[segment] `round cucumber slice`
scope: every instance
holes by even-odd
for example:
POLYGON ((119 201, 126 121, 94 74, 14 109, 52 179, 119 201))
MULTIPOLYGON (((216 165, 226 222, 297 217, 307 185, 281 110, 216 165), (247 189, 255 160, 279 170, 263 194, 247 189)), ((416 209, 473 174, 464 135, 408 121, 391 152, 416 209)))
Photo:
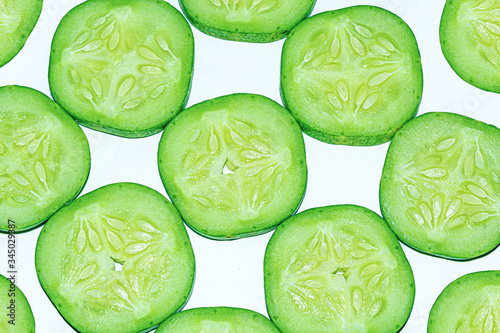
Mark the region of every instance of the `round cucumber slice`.
POLYGON ((157 328, 156 333, 201 333, 205 332, 216 333, 281 333, 271 321, 259 313, 246 309, 226 307, 206 307, 204 308, 198 308, 182 311, 170 317, 157 328))
POLYGON ((262 43, 270 42, 285 38, 291 29, 310 14, 315 4, 315 0, 191 0, 179 0, 182 9, 191 23, 203 33, 219 38, 229 40, 262 43))
POLYGON ((500 3, 493 0, 447 0, 442 15, 439 33, 441 46, 444 56, 452 68, 460 78, 472 85, 483 90, 500 93, 500 16, 500 3))
POLYGON ((193 67, 194 43, 191 29, 181 13, 165 1, 153 0, 89 0, 75 7, 66 14, 60 23, 54 36, 49 68, 49 82, 53 97, 62 107, 82 124, 87 127, 115 135, 127 137, 144 137, 160 132, 169 120, 185 105, 190 87, 193 67))
POLYGON ((25 44, 35 25, 41 13, 42 7, 42 0, 0 0, 0 67, 4 65, 14 58, 18 54, 25 44))
POLYGON ((380 186, 380 199, 383 216, 400 239, 404 242, 420 251, 440 256, 458 259, 468 259, 487 253, 500 243, 500 219, 499 215, 500 187, 500 129, 458 114, 440 112, 421 115, 404 126, 393 139, 387 153, 380 186))
POLYGON ((147 187, 131 183, 117 183, 100 188, 77 199, 52 216, 42 230, 37 243, 35 255, 36 270, 41 285, 62 316, 78 331, 89 333, 132 333, 148 331, 179 309, 187 302, 193 285, 195 264, 192 247, 181 218, 173 205, 159 193, 147 187))
POLYGON ((166 128, 159 145, 158 162, 161 177, 168 194, 188 225, 203 236, 215 239, 231 239, 245 237, 264 233, 276 227, 280 222, 294 213, 302 201, 307 181, 307 170, 303 137, 299 127, 288 111, 275 102, 263 96, 250 94, 234 94, 206 101, 193 106, 180 113, 166 128))
POLYGON ((31 229, 43 222, 62 206, 79 194, 86 182, 90 169, 90 155, 89 144, 83 131, 71 117, 47 96, 30 88, 18 86, 2 86, 0 90, 0 231, 14 230, 23 231, 31 229))
POLYGON ((381 333, 398 332, 405 323, 411 312, 415 293, 414 279, 411 268, 397 239, 383 219, 373 212, 363 207, 348 205, 339 205, 310 209, 300 213, 283 222, 274 233, 266 249, 264 261, 264 279, 267 308, 271 319, 283 333, 301 333, 305 332, 326 333, 334 332, 353 333, 381 333))
POLYGON ((390 12, 374 6, 356 6, 320 13, 305 20, 294 28, 284 43, 281 66, 281 89, 283 102, 296 118, 305 133, 318 140, 329 143, 352 145, 375 145, 389 141, 396 131, 407 121, 415 116, 420 102, 423 88, 423 77, 419 51, 416 40, 411 30, 402 19, 390 12))
POLYGON ((458 333, 481 332, 498 332, 500 325, 498 298, 500 298, 500 271, 484 271, 467 274, 457 279, 448 285, 438 297, 431 310, 429 317, 427 333, 458 333))
POLYGON ((4 313, 0 318, 0 331, 3 333, 35 333, 35 323, 31 308, 24 294, 17 286, 4 276, 0 274, 0 305, 4 313))

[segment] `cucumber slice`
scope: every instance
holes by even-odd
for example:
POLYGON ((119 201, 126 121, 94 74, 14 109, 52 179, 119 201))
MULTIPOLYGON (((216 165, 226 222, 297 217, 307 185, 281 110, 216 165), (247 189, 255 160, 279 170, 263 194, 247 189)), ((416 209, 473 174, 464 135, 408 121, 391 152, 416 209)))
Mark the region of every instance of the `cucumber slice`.
POLYGON ((398 237, 404 242, 418 250, 439 256, 457 259, 468 259, 487 253, 500 243, 500 222, 498 201, 500 203, 500 131, 498 128, 461 115, 441 112, 425 114, 416 118, 404 126, 394 137, 388 150, 380 184, 380 201, 383 215, 398 237))
POLYGON ((0 231, 16 230, 23 231, 31 229, 43 222, 62 206, 79 194, 86 182, 90 169, 90 153, 88 141, 82 130, 71 117, 47 96, 33 89, 19 86, 2 86, 0 90, 0 231))
POLYGON ((157 328, 156 333, 201 333, 205 332, 216 333, 278 333, 280 332, 271 321, 259 313, 246 309, 226 307, 206 307, 204 308, 198 308, 182 311, 170 317, 157 328))
POLYGON ((478 88, 488 91, 500 93, 500 58, 498 47, 500 40, 500 3, 490 0, 447 0, 441 18, 439 34, 442 51, 446 59, 452 68, 461 79, 478 88))
POLYGON ((3 333, 35 333, 35 323, 31 308, 23 292, 13 283, 4 276, 0 274, 0 305, 4 313, 0 318, 0 331, 3 333))
POLYGON ((356 6, 320 13, 303 21, 294 28, 284 43, 281 67, 281 89, 283 102, 296 118, 306 134, 323 142, 350 145, 375 145, 389 141, 396 131, 407 121, 415 116, 421 99, 423 87, 423 77, 419 51, 416 40, 411 30, 402 19, 390 12, 374 6, 356 6))
POLYGON ((181 13, 165 1, 149 0, 89 0, 75 7, 64 16, 57 29, 53 40, 49 68, 49 82, 53 97, 62 107, 82 124, 93 129, 124 137, 144 137, 160 132, 169 120, 185 105, 189 91, 193 67, 194 43, 191 29, 181 13))
POLYGON ((315 4, 315 0, 221 0, 179 0, 181 7, 189 21, 202 32, 211 36, 227 40, 263 43, 275 41, 286 37, 292 28, 310 14, 315 4))
POLYGON ((159 145, 158 162, 161 177, 168 194, 188 225, 203 236, 215 239, 231 239, 245 237, 264 233, 276 227, 280 222, 294 213, 300 204, 305 191, 307 176, 304 141, 299 127, 288 111, 275 102, 263 96, 250 94, 234 94, 206 101, 193 106, 180 113, 166 128, 159 145))
POLYGON ((63 317, 78 331, 89 333, 127 333, 148 331, 179 309, 187 302, 193 285, 195 264, 192 247, 181 218, 173 205, 159 193, 147 187, 131 183, 116 183, 98 189, 79 198, 53 215, 41 231, 36 247, 35 260, 37 274, 42 287, 63 317))
POLYGON ((4 65, 14 58, 18 54, 25 44, 35 25, 41 13, 42 7, 42 0, 0 0, 0 67, 4 65))
POLYGON ((499 315, 498 300, 500 297, 500 271, 484 271, 467 274, 457 279, 448 285, 439 296, 433 306, 430 312, 427 331, 429 333, 458 333, 481 332, 499 332, 499 315))
POLYGON ((267 308, 271 319, 283 333, 302 333, 306 332, 325 333, 335 332, 352 333, 375 332, 379 333, 398 332, 405 323, 411 311, 415 293, 414 280, 411 268, 397 239, 383 219, 373 212, 365 208, 351 205, 340 205, 309 209, 290 218, 277 228, 266 249, 264 261, 264 279, 267 308))

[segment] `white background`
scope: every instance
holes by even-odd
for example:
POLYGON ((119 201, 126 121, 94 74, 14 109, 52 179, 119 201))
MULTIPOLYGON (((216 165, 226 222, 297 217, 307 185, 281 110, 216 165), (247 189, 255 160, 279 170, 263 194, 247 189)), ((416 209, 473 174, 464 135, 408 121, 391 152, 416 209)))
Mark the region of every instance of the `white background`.
MULTIPOLYGON (((342 0, 318 0, 313 13, 361 4, 377 5, 394 12, 406 21, 417 37, 422 57, 424 76, 424 92, 419 114, 431 111, 448 111, 462 114, 499 126, 500 122, 498 111, 500 95, 484 92, 465 83, 452 71, 441 53, 438 36, 439 22, 445 0, 371 0, 364 1, 342 0)), ((197 272, 193 293, 186 308, 205 306, 231 306, 247 308, 266 314, 263 286, 263 255, 271 233, 243 240, 219 242, 206 239, 188 230, 196 256, 197 272)), ((188 106, 212 98, 231 93, 241 92, 258 93, 280 102, 279 91, 279 74, 280 56, 283 40, 268 44, 254 44, 223 41, 204 35, 193 28, 195 39, 195 66, 193 84, 188 106)), ((364 206, 380 214, 378 195, 379 180, 388 144, 372 147, 353 147, 329 145, 305 136, 309 173, 307 192, 300 210, 321 206, 346 203, 364 206)), ((120 181, 135 182, 151 187, 166 195, 157 170, 156 155, 160 134, 141 139, 126 139, 85 129, 91 147, 92 161, 90 177, 83 191, 87 193, 104 185, 120 181)), ((457 262, 428 256, 403 247, 414 272, 417 290, 413 312, 402 333, 425 332, 428 313, 435 299, 446 285, 463 274, 481 270, 499 269, 500 249, 482 258, 466 262, 457 262)), ((81 1, 59 0, 44 0, 43 12, 35 29, 24 48, 13 61, 0 68, 0 85, 15 84, 28 86, 49 94, 47 75, 51 39, 58 23, 64 14, 81 1)), ((34 262, 34 250, 41 227, 18 236, 18 285, 29 299, 35 318, 38 333, 61 333, 74 331, 60 316, 41 288, 36 276, 34 262)), ((3 233, 0 237, 0 273, 7 274, 7 237, 3 233)), ((177 1, 169 0, 172 5, 179 9, 177 1)))

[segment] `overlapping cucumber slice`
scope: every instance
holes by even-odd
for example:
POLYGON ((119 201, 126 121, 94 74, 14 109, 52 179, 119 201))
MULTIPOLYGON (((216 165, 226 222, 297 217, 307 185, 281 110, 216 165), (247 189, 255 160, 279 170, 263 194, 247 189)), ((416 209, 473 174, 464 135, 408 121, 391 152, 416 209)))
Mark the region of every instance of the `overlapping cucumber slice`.
POLYGON ((415 38, 411 30, 402 19, 390 12, 374 6, 356 6, 320 13, 305 20, 294 28, 285 42, 282 55, 281 72, 281 88, 283 101, 297 119, 305 133, 323 142, 350 145, 374 145, 389 141, 396 131, 407 121, 415 116, 420 102, 423 88, 423 80, 419 49, 415 38))
POLYGON ((177 311, 186 303, 190 295, 194 278, 194 260, 193 251, 182 220, 174 206, 158 192, 141 185, 130 183, 118 183, 103 187, 81 197, 54 214, 41 231, 36 248, 35 261, 37 274, 42 287, 63 317, 78 331, 89 333, 132 333, 148 331, 177 311))
POLYGON ((0 274, 0 305, 4 313, 0 318, 0 331, 3 333, 35 333, 35 323, 33 314, 29 303, 22 291, 15 285, 15 275, 12 281, 8 279, 4 276, 0 274))
POLYGON ((463 80, 476 87, 485 90, 500 93, 500 2, 493 0, 447 0, 442 15, 439 33, 441 46, 444 56, 452 68, 463 80))
POLYGON ((296 211, 304 195, 307 177, 304 142, 299 126, 287 110, 275 102, 263 96, 250 94, 234 94, 199 103, 183 111, 167 126, 159 144, 158 159, 159 171, 166 190, 186 222, 197 232, 207 237, 217 239, 231 239, 260 234, 269 231, 296 211))
POLYGON ((380 187, 380 198, 383 215, 400 240, 421 251, 435 255, 458 259, 467 259, 482 255, 490 251, 500 243, 500 220, 499 213, 500 191, 500 129, 461 115, 448 113, 427 113, 416 118, 404 126, 393 139, 388 151, 383 171, 380 187))
POLYGON ((270 42, 284 38, 294 26, 309 15, 315 3, 315 0, 180 0, 181 7, 192 24, 202 32, 215 37, 228 40, 252 42, 270 42))
POLYGON ((47 96, 33 89, 19 86, 0 86, 0 231, 12 229, 19 231, 29 230, 43 222, 61 207, 79 194, 86 182, 90 168, 90 154, 88 142, 82 130, 74 120, 47 96))
POLYGON ((280 332, 272 322, 261 314, 247 309, 227 307, 206 307, 204 308, 196 308, 180 312, 170 317, 157 328, 156 333, 202 333, 206 332, 213 333, 278 333, 280 332))
POLYGON ((283 333, 302 333, 306 332, 325 333, 335 332, 352 333, 369 333, 398 332, 405 323, 411 311, 415 293, 414 279, 411 268, 397 239, 383 219, 373 212, 365 208, 349 205, 340 205, 309 209, 288 219, 279 226, 271 238, 266 250, 264 262, 265 295, 268 311, 271 319, 283 333))
POLYGON ((144 137, 161 131, 166 124, 185 104, 189 91, 193 67, 194 45, 191 29, 181 13, 165 1, 145 0, 90 0, 78 5, 65 15, 58 27, 53 39, 49 70, 49 82, 53 97, 64 109, 85 126, 105 132, 126 137, 144 137))
POLYGON ((498 301, 500 297, 500 271, 481 271, 467 274, 455 280, 444 289, 435 302, 430 312, 428 323, 427 333, 458 333, 481 332, 498 332, 500 327, 500 310, 498 301))
POLYGON ((0 0, 0 67, 4 65, 14 58, 18 54, 25 44, 35 25, 41 13, 42 7, 42 0, 0 0))

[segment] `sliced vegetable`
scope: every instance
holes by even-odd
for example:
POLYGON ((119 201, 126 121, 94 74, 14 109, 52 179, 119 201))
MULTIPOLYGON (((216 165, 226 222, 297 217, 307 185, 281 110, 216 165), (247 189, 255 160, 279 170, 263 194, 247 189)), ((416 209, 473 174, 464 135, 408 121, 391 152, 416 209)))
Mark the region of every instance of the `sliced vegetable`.
POLYGON ((315 0, 180 0, 181 7, 191 23, 202 32, 215 37, 228 40, 263 43, 275 41, 284 38, 294 26, 309 15, 315 5, 315 0))
POLYGON ((0 318, 0 331, 3 333, 35 333, 35 323, 33 314, 29 303, 22 291, 16 286, 16 275, 10 276, 11 280, 0 274, 0 305, 4 313, 0 318))
POLYGON ((64 16, 57 29, 53 39, 49 70, 49 82, 53 97, 64 109, 85 126, 108 133, 126 137, 144 137, 160 132, 170 119, 185 105, 189 91, 193 67, 194 44, 191 29, 181 13, 165 1, 147 0, 89 0, 75 7, 64 16))
POLYGON ((497 332, 499 328, 500 313, 498 307, 498 300, 500 297, 500 271, 485 271, 470 273, 455 280, 444 289, 435 302, 430 312, 427 333, 451 333, 486 332, 497 332))
POLYGON ((36 248, 35 261, 37 274, 42 287, 62 316, 78 331, 92 333, 132 333, 148 331, 177 311, 187 302, 193 285, 195 264, 192 248, 182 220, 174 206, 158 192, 141 185, 130 183, 117 183, 100 188, 81 197, 54 214, 41 231, 36 248))
POLYGON ((40 16, 42 8, 42 0, 0 0, 0 67, 4 65, 10 61, 18 54, 25 44, 34 27, 40 16))
POLYGON ((411 268, 397 239, 383 219, 373 212, 363 207, 348 205, 339 205, 310 209, 300 213, 283 222, 274 233, 267 247, 264 260, 264 279, 267 308, 271 319, 283 333, 302 333, 306 332, 325 333, 337 332, 350 333, 375 332, 379 333, 398 332, 405 323, 411 311, 415 293, 414 279, 411 268))
POLYGON ((0 86, 0 231, 23 231, 31 229, 42 223, 61 207, 79 194, 86 182, 90 168, 90 155, 89 144, 83 131, 71 117, 47 96, 33 89, 19 86, 0 86))
POLYGON ((399 238, 410 246, 427 253, 457 259, 467 259, 479 256, 490 251, 500 243, 500 223, 498 203, 500 199, 500 129, 461 115, 441 112, 421 115, 404 126, 393 139, 389 148, 384 166, 380 188, 380 199, 383 216, 399 238))
POLYGON ((278 333, 280 332, 271 321, 259 313, 246 309, 226 307, 207 307, 205 308, 197 308, 183 311, 170 317, 157 328, 156 333, 202 333, 206 332, 215 333, 278 333))
POLYGON ((300 128, 288 111, 275 102, 262 96, 249 94, 234 94, 199 103, 183 111, 167 126, 159 144, 158 163, 161 177, 168 194, 189 226, 206 237, 217 239, 232 239, 264 233, 274 228, 283 220, 294 213, 300 204, 305 191, 307 176, 304 142, 300 128))
POLYGON ((500 2, 493 0, 447 0, 442 15, 439 33, 442 51, 447 61, 458 76, 473 86, 485 90, 500 93, 500 6, 500 2))
POLYGON ((282 97, 286 107, 292 112, 306 134, 323 142, 350 145, 374 145, 389 141, 396 131, 416 114, 422 96, 423 84, 422 70, 419 51, 416 40, 411 30, 402 19, 390 12, 374 6, 356 6, 320 13, 305 20, 294 28, 285 42, 282 55, 281 72, 281 85, 282 97))

